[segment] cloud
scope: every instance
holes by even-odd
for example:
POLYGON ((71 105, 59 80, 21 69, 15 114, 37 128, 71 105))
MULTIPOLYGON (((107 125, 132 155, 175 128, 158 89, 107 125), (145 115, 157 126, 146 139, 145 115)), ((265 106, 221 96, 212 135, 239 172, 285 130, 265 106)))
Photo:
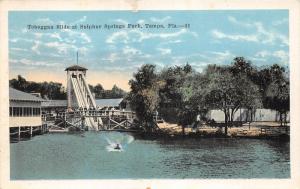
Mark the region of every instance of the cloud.
POLYGON ((25 38, 13 38, 8 40, 13 43, 18 43, 19 41, 28 42, 33 42, 33 40, 25 38))
POLYGON ((166 55, 171 54, 172 50, 168 48, 157 48, 157 49, 162 55, 166 55))
POLYGON ((117 43, 124 43, 126 44, 130 42, 141 42, 148 39, 158 38, 163 39, 169 39, 176 38, 184 34, 190 34, 196 37, 198 35, 195 33, 191 32, 186 29, 181 29, 176 32, 158 33, 144 32, 140 30, 136 30, 122 31, 114 32, 111 36, 110 34, 106 40, 106 43, 112 44, 117 43))
POLYGON ((35 21, 35 22, 40 24, 51 25, 55 23, 49 18, 40 18, 36 20, 35 21))
POLYGON ((280 50, 279 51, 275 51, 274 53, 274 57, 277 57, 282 63, 287 64, 288 64, 289 59, 289 55, 286 51, 280 50))
POLYGON ((235 56, 233 53, 227 50, 222 52, 217 52, 213 51, 208 53, 212 59, 212 63, 215 64, 225 64, 231 62, 232 60, 235 56))
POLYGON ((179 39, 171 40, 170 38, 168 41, 164 41, 159 44, 160 45, 162 46, 167 45, 167 46, 171 44, 176 44, 184 42, 183 40, 179 39))
POLYGON ((141 51, 137 49, 132 47, 126 46, 127 47, 123 48, 123 54, 128 55, 133 55, 142 54, 142 52, 141 51))
POLYGON ((281 39, 282 45, 280 46, 288 46, 289 44, 289 40, 287 36, 286 35, 278 34, 277 37, 280 41, 281 39))
POLYGON ((229 39, 235 41, 245 41, 254 42, 258 42, 258 39, 256 34, 250 35, 233 34, 226 34, 216 29, 211 32, 213 36, 214 37, 218 39, 229 39))
POLYGON ((278 20, 272 22, 272 25, 277 26, 285 24, 287 24, 289 20, 287 19, 289 18, 286 18, 278 20))
POLYGON ((28 50, 27 49, 19 48, 11 47, 10 50, 19 51, 28 52, 28 50))
POLYGON ((192 54, 186 57, 184 58, 186 59, 181 60, 181 65, 185 64, 187 62, 197 71, 202 72, 207 66, 208 65, 213 64, 222 65, 226 65, 230 63, 236 55, 234 54, 230 51, 226 50, 227 51, 209 51, 198 53, 192 54))
POLYGON ((103 61, 109 61, 110 63, 114 63, 116 61, 120 59, 118 53, 110 53, 107 58, 102 58, 103 61))
POLYGON ((84 16, 79 19, 73 22, 71 25, 74 25, 78 23, 85 22, 86 22, 87 18, 87 16, 84 16))
POLYGON ((117 41, 124 43, 128 43, 129 39, 128 32, 124 31, 117 31, 119 32, 115 32, 106 39, 106 43, 112 44, 116 42, 117 41))
POLYGON ((144 24, 145 22, 145 20, 141 19, 136 22, 139 24, 144 24))
POLYGON ((39 50, 39 47, 41 42, 39 41, 34 41, 34 44, 31 49, 32 51, 39 55, 41 54, 39 50))
MULTIPOLYGON (((196 38, 199 37, 197 33, 186 29, 182 29, 172 32, 149 32, 137 29, 134 29, 130 30, 125 30, 114 32, 107 36, 107 37, 105 41, 107 44, 114 44, 121 43, 126 44, 131 43, 142 42, 145 40, 157 38, 162 39, 166 39, 171 40, 172 38, 176 38, 182 35, 187 34, 191 35, 196 38)), ((151 16, 150 21, 160 23, 164 22, 172 18, 169 16, 168 16, 161 18, 152 17, 151 16)), ((128 21, 121 19, 116 19, 112 21, 118 22, 124 24, 128 24, 128 21)), ((177 39, 178 40, 174 39, 168 43, 178 43, 182 42, 181 40, 177 39)), ((137 21, 138 22, 136 23, 143 24, 147 21, 143 19, 141 19, 137 21)))
POLYGON ((22 64, 28 66, 42 66, 53 67, 59 65, 58 63, 54 63, 42 61, 35 61, 24 58, 20 59, 10 59, 9 62, 13 64, 22 64))
POLYGON ((234 41, 243 41, 260 43, 267 44, 272 44, 270 45, 279 44, 275 42, 277 42, 282 43, 279 45, 284 46, 288 46, 288 36, 285 35, 278 32, 274 30, 268 29, 260 22, 244 22, 238 21, 235 17, 229 16, 228 21, 233 24, 247 28, 253 30, 253 29, 256 31, 250 31, 253 33, 249 34, 227 34, 219 30, 215 29, 211 31, 212 36, 217 39, 226 39, 234 41))
POLYGON ((253 24, 255 25, 260 39, 262 43, 270 44, 274 44, 276 40, 280 41, 282 44, 288 46, 288 37, 284 35, 277 32, 265 29, 265 28, 262 23, 258 22, 257 22, 253 24))
POLYGON ((80 41, 82 43, 91 43, 92 40, 91 39, 87 34, 83 32, 79 32, 69 29, 65 29, 61 31, 68 35, 67 38, 68 39, 76 39, 80 41))
POLYGON ((172 40, 174 41, 171 40, 167 43, 171 43, 169 44, 174 43, 181 43, 183 41, 181 40, 172 40))
POLYGON ((40 38, 45 34, 41 33, 33 33, 33 34, 36 38, 40 38))
POLYGON ((228 21, 234 24, 244 27, 252 27, 252 24, 251 23, 243 22, 238 21, 235 17, 232 16, 228 16, 228 21))
POLYGON ((34 35, 34 36, 39 39, 46 37, 49 38, 49 37, 54 39, 58 39, 59 41, 63 41, 63 40, 60 35, 60 34, 56 32, 52 33, 42 33, 36 32, 32 34, 34 35))
POLYGON ((254 58, 256 58, 262 61, 266 61, 269 58, 271 58, 276 59, 272 61, 279 61, 279 63, 284 64, 288 64, 289 60, 289 56, 288 52, 283 50, 271 51, 264 50, 262 51, 257 52, 254 56, 254 58))
POLYGON ((27 28, 24 28, 20 31, 23 33, 24 33, 28 32, 27 28))
POLYGON ((112 21, 120 23, 126 25, 129 23, 125 20, 121 19, 116 19, 112 21))
POLYGON ((74 44, 75 40, 69 40, 69 38, 67 38, 63 39, 60 35, 59 33, 35 33, 34 36, 39 40, 34 40, 32 45, 31 50, 37 54, 40 55, 43 53, 40 52, 48 52, 42 54, 45 55, 56 54, 55 58, 60 56, 58 55, 66 55, 66 54, 71 52, 78 51, 82 54, 87 54, 89 50, 90 46, 79 46, 74 44), (53 39, 49 42, 44 42, 42 38, 46 39, 46 35, 47 36, 53 39), (49 49, 44 49, 47 48, 53 49, 57 51, 56 53, 49 53, 49 49), (43 51, 40 50, 41 47, 44 47, 43 51))
MULTIPOLYGON (((79 54, 86 55, 88 53, 89 49, 90 48, 84 47, 76 47, 79 54)), ((76 50, 76 49, 75 48, 75 50, 76 50)))
MULTIPOLYGON (((76 31, 71 29, 63 29, 59 31, 61 32, 47 33, 41 33, 37 32, 33 33, 34 36, 38 38, 49 37, 58 39, 60 41, 72 41, 75 39, 76 39, 82 43, 91 43, 92 40, 91 40, 90 36, 83 32, 76 31), (61 34, 66 34, 66 37, 65 35, 64 40, 61 36, 61 34)), ((43 19, 38 19, 34 22, 44 22, 53 23, 55 22, 48 18, 41 18, 43 19)), ((86 22, 85 21, 87 20, 87 16, 83 16, 83 17, 79 19, 72 23, 86 22)), ((61 24, 65 24, 65 22, 63 21, 59 21, 56 23, 61 24)))
POLYGON ((60 35, 59 33, 55 32, 53 34, 52 32, 49 36, 52 38, 55 38, 59 40, 59 41, 63 41, 63 40, 60 35))
POLYGON ((159 23, 163 23, 171 19, 171 17, 169 16, 168 16, 161 18, 152 17, 149 19, 153 22, 159 23))
MULTIPOLYGON (((25 34, 34 36, 33 37, 29 36, 28 38, 34 38, 31 40, 20 38, 15 38, 10 40, 11 42, 16 43, 20 41, 26 41, 32 43, 31 50, 39 55, 43 54, 40 52, 48 52, 42 55, 56 54, 65 55, 73 51, 79 51, 83 54, 87 54, 92 45, 86 45, 92 42, 90 36, 85 33, 69 29, 63 29, 57 32, 35 32, 25 34), (50 51, 48 50, 55 49, 57 52, 54 53, 50 51), (40 50, 41 47, 44 47, 43 51, 40 50)), ((75 22, 84 22, 88 17, 84 16, 75 22)), ((49 21, 54 22, 49 19, 39 19, 35 22, 42 22, 49 21)), ((63 21, 59 21, 59 23, 63 23, 63 21)))
POLYGON ((209 51, 198 53, 194 53, 187 56, 175 56, 170 59, 172 59, 171 64, 174 65, 183 65, 187 63, 187 62, 193 66, 196 70, 201 72, 206 65, 211 64, 217 64, 222 65, 230 63, 236 55, 234 54, 230 51, 226 50, 227 51, 209 51))
POLYGON ((74 51, 78 50, 78 48, 74 45, 69 44, 55 41, 56 42, 50 42, 43 44, 47 47, 57 49, 59 54, 67 54, 67 53, 70 49, 74 51))
POLYGON ((138 41, 139 42, 141 42, 146 39, 158 38, 165 39, 174 38, 186 33, 187 33, 187 30, 186 29, 182 29, 176 32, 162 33, 152 33, 144 32, 137 30, 136 29, 135 33, 140 35, 138 41))
POLYGON ((79 22, 85 22, 87 20, 87 16, 83 16, 82 18, 77 21, 79 22))
POLYGON ((256 57, 264 58, 270 55, 270 52, 265 50, 261 51, 260 51, 255 54, 255 58, 256 57))

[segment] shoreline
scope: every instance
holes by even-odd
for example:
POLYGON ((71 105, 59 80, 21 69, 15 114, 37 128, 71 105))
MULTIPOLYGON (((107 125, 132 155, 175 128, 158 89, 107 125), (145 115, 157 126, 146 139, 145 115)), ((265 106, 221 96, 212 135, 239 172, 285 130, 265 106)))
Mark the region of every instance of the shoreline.
MULTIPOLYGON (((222 127, 215 127, 207 125, 198 126, 197 128, 191 128, 189 127, 185 128, 185 133, 183 136, 181 126, 174 124, 164 122, 158 124, 160 130, 155 132, 148 132, 142 131, 134 132, 130 132, 137 138, 145 140, 170 140, 193 139, 204 139, 213 138, 252 139, 278 140, 283 141, 290 141, 289 126, 278 126, 278 124, 271 122, 257 123, 259 122, 246 123, 241 126, 237 127, 228 127, 228 136, 225 135, 222 127)), ((21 136, 20 141, 29 140, 35 136, 46 134, 54 134, 49 132, 44 133, 36 133, 31 137, 26 135, 21 136)), ((10 143, 14 143, 18 141, 16 137, 10 136, 10 143)), ((63 134, 82 134, 82 132, 67 132, 63 134)), ((106 132, 112 132, 110 131, 103 131, 106 132)), ((96 131, 99 132, 104 132, 102 131, 96 131)), ((121 130, 117 132, 122 132, 121 130)))
POLYGON ((289 141, 291 136, 283 134, 276 136, 260 135, 262 136, 225 136, 224 134, 216 135, 202 135, 197 133, 193 134, 182 135, 182 134, 171 135, 168 133, 153 133, 144 132, 140 133, 135 133, 134 136, 140 139, 147 140, 175 140, 194 139, 217 139, 215 138, 222 139, 254 139, 271 140, 289 141))
POLYGON ((289 126, 280 126, 278 122, 259 122, 245 123, 240 126, 228 127, 228 133, 227 137, 224 133, 224 127, 215 127, 204 124, 200 126, 199 125, 195 128, 191 128, 189 127, 185 128, 185 134, 182 133, 182 129, 180 125, 163 122, 158 124, 160 131, 151 133, 152 132, 143 132, 139 135, 144 139, 173 139, 196 138, 235 138, 260 139, 285 140, 290 140, 290 136, 289 131, 290 130, 289 126))

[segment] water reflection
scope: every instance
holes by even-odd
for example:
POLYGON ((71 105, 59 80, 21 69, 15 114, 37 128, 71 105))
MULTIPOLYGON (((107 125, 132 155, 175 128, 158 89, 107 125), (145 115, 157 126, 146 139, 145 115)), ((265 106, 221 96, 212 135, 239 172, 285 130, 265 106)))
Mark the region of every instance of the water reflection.
POLYGON ((11 157, 11 179, 93 179, 150 178, 290 178, 289 141, 282 142, 269 140, 245 139, 196 139, 174 140, 144 140, 136 139, 128 133, 106 132, 85 132, 84 136, 67 134, 55 134, 39 136, 34 137, 30 140, 10 144, 11 157), (116 144, 120 144, 122 149, 121 153, 111 153, 116 144))
POLYGON ((278 177, 282 178, 289 177, 290 174, 289 169, 289 142, 287 141, 266 140, 248 139, 190 139, 167 141, 159 141, 160 147, 168 151, 173 150, 173 159, 164 159, 163 163, 168 167, 173 168, 175 172, 182 169, 189 171, 189 174, 200 175, 200 177, 209 178, 261 178, 259 177, 267 178, 278 177), (198 168, 196 167, 201 167, 201 172, 197 172, 198 168))

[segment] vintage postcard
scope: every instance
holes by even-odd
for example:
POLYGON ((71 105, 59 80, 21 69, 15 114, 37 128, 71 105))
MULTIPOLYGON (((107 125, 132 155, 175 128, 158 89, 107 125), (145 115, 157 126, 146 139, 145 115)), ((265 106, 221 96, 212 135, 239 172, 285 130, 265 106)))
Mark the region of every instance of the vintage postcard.
POLYGON ((299 188, 299 129, 297 124, 299 104, 298 98, 299 80, 299 1, 235 1, 230 3, 226 1, 193 1, 165 2, 133 1, 113 1, 109 3, 102 1, 44 1, 1 1, 1 137, 1 188, 141 188, 201 188, 205 187, 266 188, 299 188))

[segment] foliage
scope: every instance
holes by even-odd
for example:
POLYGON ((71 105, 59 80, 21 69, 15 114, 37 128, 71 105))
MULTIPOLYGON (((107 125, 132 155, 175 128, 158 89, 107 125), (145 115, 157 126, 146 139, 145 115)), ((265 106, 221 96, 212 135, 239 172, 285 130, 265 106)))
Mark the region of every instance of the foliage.
MULTIPOLYGON (((66 95, 66 90, 61 83, 55 82, 38 82, 28 81, 23 77, 19 75, 15 79, 11 79, 9 82, 11 87, 28 93, 40 93, 43 98, 48 99, 59 100, 63 100, 67 98, 66 95)), ((113 86, 111 90, 104 90, 101 84, 97 84, 96 86, 89 85, 91 92, 95 93, 95 97, 98 98, 123 98, 127 93, 123 90, 115 85, 113 86)))
POLYGON ((266 96, 268 105, 270 108, 275 110, 279 112, 281 125, 283 125, 283 121, 285 122, 286 124, 287 112, 288 112, 290 107, 289 86, 289 81, 283 78, 279 78, 270 84, 267 89, 266 96), (284 116, 284 120, 283 120, 283 116, 284 116))
POLYGON ((61 100, 62 99, 66 99, 66 91, 64 87, 63 87, 61 83, 53 82, 43 82, 39 83, 31 81, 26 81, 26 79, 19 75, 18 74, 17 79, 13 79, 9 81, 10 86, 13 88, 29 93, 40 93, 43 98, 50 99, 57 99, 61 100))
POLYGON ((217 72, 212 78, 207 86, 208 91, 204 94, 205 102, 206 106, 210 109, 218 109, 223 111, 225 116, 225 134, 227 134, 228 121, 229 123, 233 122, 233 118, 236 111, 241 108, 252 108, 257 104, 253 103, 259 98, 258 88, 245 76, 241 75, 237 79, 231 72, 225 71, 227 72, 217 72))
POLYGON ((95 94, 95 98, 98 99, 108 99, 123 98, 125 97, 127 93, 123 90, 115 85, 114 84, 111 90, 105 90, 102 86, 101 84, 96 84, 95 86, 91 85, 89 85, 91 92, 95 94))
POLYGON ((181 125, 184 133, 184 126, 193 124, 199 114, 201 118, 205 119, 209 110, 218 109, 224 112, 225 118, 225 134, 227 134, 227 127, 233 123, 234 114, 242 107, 254 112, 258 108, 269 108, 274 109, 284 114, 289 110, 289 84, 286 82, 285 69, 276 64, 262 69, 253 66, 251 62, 243 57, 235 57, 231 65, 221 66, 211 64, 206 67, 202 73, 195 72, 189 64, 181 67, 177 66, 165 68, 157 73, 154 65, 143 65, 134 76, 135 78, 129 82, 131 86, 130 98, 129 100, 139 119, 148 123, 153 123, 153 115, 157 110, 163 119, 181 125))
POLYGON ((156 112, 160 101, 159 94, 159 90, 164 84, 158 80, 154 65, 146 64, 141 67, 138 72, 134 74, 134 79, 130 80, 129 83, 131 88, 131 92, 129 93, 128 98, 130 100, 130 104, 133 110, 135 111, 138 118, 141 123, 146 131, 154 132, 157 128, 156 124, 153 119, 153 116, 156 112))

